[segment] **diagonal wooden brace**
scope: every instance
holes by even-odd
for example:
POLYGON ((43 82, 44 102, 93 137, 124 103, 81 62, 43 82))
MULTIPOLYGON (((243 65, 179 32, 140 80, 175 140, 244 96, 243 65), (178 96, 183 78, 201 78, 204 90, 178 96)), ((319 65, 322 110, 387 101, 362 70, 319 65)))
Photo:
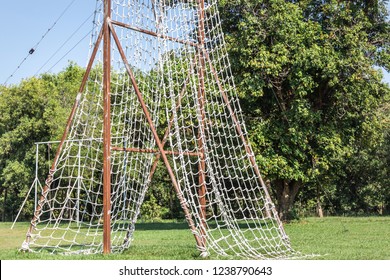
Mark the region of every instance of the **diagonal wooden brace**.
POLYGON ((196 234, 197 231, 195 227, 194 221, 193 221, 186 201, 180 190, 180 188, 173 171, 166 154, 165 154, 163 145, 160 139, 153 123, 152 119, 148 110, 141 92, 140 91, 134 75, 129 64, 122 47, 119 39, 110 21, 109 23, 110 29, 115 42, 132 84, 138 100, 141 106, 142 110, 149 125, 152 133, 155 140, 164 163, 166 167, 176 193, 185 214, 185 216, 190 228, 194 235, 197 244, 199 248, 202 247, 202 243, 200 239, 196 234))

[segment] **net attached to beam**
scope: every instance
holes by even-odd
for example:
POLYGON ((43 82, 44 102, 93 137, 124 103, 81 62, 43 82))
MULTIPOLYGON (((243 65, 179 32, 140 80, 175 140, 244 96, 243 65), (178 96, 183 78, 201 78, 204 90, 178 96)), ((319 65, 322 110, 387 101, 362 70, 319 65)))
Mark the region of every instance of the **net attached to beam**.
MULTIPOLYGON (((216 1, 144 0, 112 0, 112 25, 114 36, 112 43, 111 113, 112 136, 111 153, 111 249, 119 253, 130 246, 142 203, 151 181, 157 162, 162 156, 136 94, 137 90, 141 93, 154 127, 158 133, 176 180, 176 190, 192 232, 196 237, 198 249, 205 255, 264 259, 301 257, 292 248, 263 182, 247 139, 247 135, 229 64, 216 1), (115 42, 115 35, 120 44, 120 49, 115 42), (126 57, 127 65, 122 56, 126 57)), ((102 70, 103 50, 99 48, 84 91, 79 94, 78 105, 70 127, 70 131, 45 187, 24 247, 30 250, 70 253, 102 253, 103 150, 102 139, 103 116, 102 70)), ((100 13, 94 38, 98 38, 104 16, 100 13)))

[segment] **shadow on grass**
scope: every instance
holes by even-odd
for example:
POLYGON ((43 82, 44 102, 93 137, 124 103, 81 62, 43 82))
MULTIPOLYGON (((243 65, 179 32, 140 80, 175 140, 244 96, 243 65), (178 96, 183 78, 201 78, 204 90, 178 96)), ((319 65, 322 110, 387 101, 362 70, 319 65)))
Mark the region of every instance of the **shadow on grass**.
POLYGON ((140 231, 157 230, 178 230, 189 229, 189 225, 185 222, 168 222, 170 223, 162 222, 143 222, 145 223, 140 222, 142 223, 138 223, 134 226, 136 227, 136 231, 140 231))
MULTIPOLYGON (((184 221, 182 222, 163 221, 159 222, 137 222, 135 226, 136 231, 142 230, 140 231, 155 230, 178 230, 189 229, 188 223, 184 221)), ((241 222, 236 224, 241 230, 246 229, 262 227, 266 228, 275 226, 271 223, 268 223, 264 221, 260 221, 256 223, 241 222)), ((223 222, 219 222, 218 228, 223 229, 229 228, 223 222)), ((211 228, 217 228, 217 223, 212 222, 207 224, 211 228)))

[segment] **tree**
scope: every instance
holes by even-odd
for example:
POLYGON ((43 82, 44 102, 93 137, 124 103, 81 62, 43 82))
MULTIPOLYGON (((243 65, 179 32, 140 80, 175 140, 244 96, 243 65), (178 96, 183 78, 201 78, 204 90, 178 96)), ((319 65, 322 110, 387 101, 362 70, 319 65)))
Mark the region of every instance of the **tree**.
MULTIPOLYGON (((33 180, 35 164, 35 142, 54 140, 58 140, 63 131, 66 120, 77 93, 77 85, 76 81, 80 81, 83 69, 71 63, 63 72, 54 75, 45 74, 38 78, 33 77, 22 81, 19 85, 1 88, 0 95, 0 197, 2 201, 2 220, 9 220, 14 218, 33 180)), ((31 216, 33 212, 33 200, 29 202, 23 214, 31 216)), ((40 166, 45 166, 45 162, 50 158, 40 155, 40 166)), ((40 175, 45 178, 47 172, 45 168, 40 175)))
POLYGON ((390 171, 390 144, 389 140, 390 130, 390 124, 389 120, 390 112, 390 104, 389 99, 385 101, 374 114, 371 121, 365 124, 362 137, 353 152, 352 156, 348 158, 342 171, 338 173, 338 177, 335 181, 338 187, 332 200, 337 212, 340 213, 355 213, 384 214, 389 212, 390 200, 390 183, 389 179, 390 171), (348 184, 342 183, 347 181, 348 184))
POLYGON ((317 181, 334 181, 338 173, 346 164, 364 137, 371 137, 363 141, 376 140, 377 130, 369 134, 363 132, 369 127, 374 113, 385 96, 389 94, 389 87, 381 82, 381 73, 375 66, 389 68, 389 24, 385 19, 384 1, 377 1, 375 5, 368 6, 368 1, 327 1, 241 0, 239 1, 221 1, 222 19, 232 66, 248 127, 252 136, 251 140, 258 162, 266 177, 271 183, 272 190, 277 199, 278 212, 283 220, 289 219, 295 198, 303 186, 315 185, 317 181))

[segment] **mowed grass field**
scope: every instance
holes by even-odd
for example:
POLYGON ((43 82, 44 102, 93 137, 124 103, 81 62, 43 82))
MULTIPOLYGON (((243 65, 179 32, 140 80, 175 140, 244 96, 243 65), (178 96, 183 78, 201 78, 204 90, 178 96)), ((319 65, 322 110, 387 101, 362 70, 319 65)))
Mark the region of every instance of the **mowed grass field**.
MULTIPOLYGON (((285 230, 289 236, 294 249, 308 255, 316 255, 311 259, 342 260, 390 260, 390 217, 327 217, 322 219, 318 218, 306 218, 285 225, 285 230)), ((0 223, 0 260, 23 259, 89 259, 93 260, 104 259, 169 260, 191 260, 202 259, 195 247, 195 241, 185 222, 165 222, 161 223, 137 223, 132 246, 121 254, 101 255, 74 255, 70 256, 26 253, 18 251, 24 239, 29 223, 17 223, 12 231, 11 228, 12 223, 0 223)))

